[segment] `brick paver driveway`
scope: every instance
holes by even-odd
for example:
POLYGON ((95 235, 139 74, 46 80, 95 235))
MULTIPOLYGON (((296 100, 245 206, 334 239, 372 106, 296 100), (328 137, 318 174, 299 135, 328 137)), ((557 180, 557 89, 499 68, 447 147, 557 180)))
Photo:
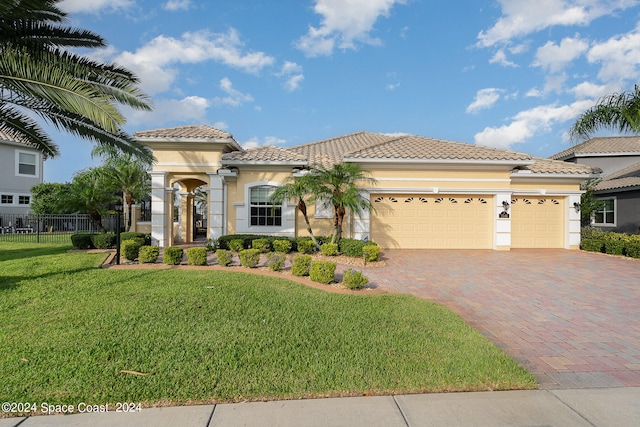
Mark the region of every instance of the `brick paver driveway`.
POLYGON ((536 376, 542 388, 568 388, 640 386, 640 261, 607 255, 564 250, 461 251, 395 250, 384 253, 388 268, 367 269, 366 273, 374 284, 389 291, 407 293, 445 304, 495 343, 536 376))

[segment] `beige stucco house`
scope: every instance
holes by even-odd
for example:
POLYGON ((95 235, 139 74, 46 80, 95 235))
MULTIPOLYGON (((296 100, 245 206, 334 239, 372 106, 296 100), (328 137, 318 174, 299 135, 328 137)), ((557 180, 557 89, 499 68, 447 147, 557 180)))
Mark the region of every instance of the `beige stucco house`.
MULTIPOLYGON (((152 219, 148 227, 155 243, 163 246, 191 242, 193 234, 193 191, 199 186, 208 192, 207 237, 241 233, 298 236, 307 234, 293 201, 274 208, 269 201, 270 192, 291 176, 318 165, 329 166, 337 162, 357 162, 377 180, 376 186, 362 187, 362 194, 370 200, 375 210, 350 216, 345 232, 348 237, 373 240, 384 248, 484 249, 507 250, 514 248, 578 248, 580 237, 580 181, 598 176, 592 167, 536 157, 523 153, 417 136, 393 136, 367 132, 360 132, 289 148, 265 147, 243 150, 230 134, 207 126, 187 126, 138 132, 134 136, 152 149, 157 161, 152 170, 152 219), (180 222, 174 222, 173 212, 175 193, 180 201, 180 222)), ((320 203, 310 211, 315 234, 329 234, 332 226, 331 213, 320 203)))

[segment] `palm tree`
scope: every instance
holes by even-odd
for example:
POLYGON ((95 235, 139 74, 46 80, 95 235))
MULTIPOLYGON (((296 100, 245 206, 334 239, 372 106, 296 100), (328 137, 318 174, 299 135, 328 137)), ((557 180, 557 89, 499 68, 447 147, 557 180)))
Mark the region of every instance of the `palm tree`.
POLYGON ((592 107, 580 115, 569 131, 569 134, 573 140, 586 140, 594 133, 599 130, 607 128, 617 130, 622 133, 636 133, 640 132, 640 86, 635 84, 633 92, 615 93, 602 98, 592 107))
POLYGON ((128 208, 127 225, 127 229, 130 229, 132 224, 132 206, 135 202, 143 199, 149 195, 151 191, 151 181, 148 170, 151 164, 126 153, 124 154, 118 152, 111 147, 103 147, 99 146, 92 151, 92 155, 100 155, 104 158, 103 166, 97 169, 108 182, 118 188, 123 194, 124 200, 128 208))
POLYGON ((359 212, 364 209, 372 210, 373 206, 368 199, 363 197, 360 191, 359 183, 363 183, 371 185, 375 184, 376 180, 370 177, 368 172, 363 170, 358 164, 352 163, 337 163, 330 169, 322 167, 312 172, 314 182, 318 184, 316 191, 317 197, 333 207, 334 215, 334 231, 331 242, 338 243, 342 237, 342 232, 343 224, 347 211, 355 212, 359 212))
POLYGON ((314 191, 319 184, 315 181, 315 175, 309 173, 302 176, 296 177, 289 177, 287 181, 283 185, 278 187, 271 196, 271 202, 275 205, 281 205, 284 201, 292 199, 296 200, 296 209, 302 214, 310 237, 317 249, 319 249, 319 244, 312 230, 307 211, 307 205, 305 199, 311 202, 314 198, 314 191))
POLYGON ((0 3, 0 129, 16 139, 24 142, 39 150, 47 157, 58 156, 58 147, 35 119, 34 115, 62 130, 95 143, 112 147, 150 161, 152 157, 151 151, 121 129, 126 120, 116 106, 121 105, 143 110, 150 110, 149 99, 138 88, 138 79, 127 69, 111 64, 105 64, 68 51, 67 48, 99 48, 107 45, 99 35, 89 31, 67 27, 63 24, 67 15, 56 6, 57 0, 5 0, 0 3))
POLYGON ((107 179, 104 171, 100 167, 83 170, 75 174, 66 195, 69 199, 64 201, 72 211, 84 213, 88 213, 101 231, 105 231, 102 221, 102 216, 117 199, 116 193, 117 188, 111 181, 107 179))

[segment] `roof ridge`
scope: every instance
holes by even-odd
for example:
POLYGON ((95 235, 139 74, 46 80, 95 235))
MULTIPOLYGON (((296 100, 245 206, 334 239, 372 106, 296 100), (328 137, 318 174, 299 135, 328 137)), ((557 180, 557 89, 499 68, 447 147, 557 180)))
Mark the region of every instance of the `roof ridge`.
MULTIPOLYGON (((389 143, 395 142, 408 137, 413 136, 411 135, 404 135, 398 136, 394 138, 390 135, 388 136, 393 139, 381 141, 371 143, 367 145, 364 145, 353 150, 345 152, 343 157, 345 157, 354 153, 367 149, 382 145, 389 143)), ((386 135, 384 134, 378 134, 381 135, 386 135)))
POLYGON ((378 134, 374 132, 362 131, 356 131, 358 132, 353 132, 349 134, 343 135, 337 137, 327 138, 322 140, 316 141, 311 142, 289 147, 289 149, 293 149, 312 146, 321 144, 346 138, 351 137, 356 135, 367 134, 378 134))
MULTIPOLYGON (((640 172, 640 162, 638 162, 626 167, 603 178, 603 181, 619 179, 627 178, 629 176, 625 176, 625 175, 633 172, 638 173, 640 172)), ((634 176, 636 175, 631 175, 634 176)))

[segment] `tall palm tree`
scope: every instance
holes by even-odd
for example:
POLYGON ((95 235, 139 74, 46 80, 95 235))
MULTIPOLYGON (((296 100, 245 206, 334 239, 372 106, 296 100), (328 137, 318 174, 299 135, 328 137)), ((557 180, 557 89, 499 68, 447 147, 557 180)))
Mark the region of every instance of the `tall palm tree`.
POLYGON ((75 174, 67 192, 68 200, 65 200, 66 204, 72 211, 84 213, 88 213, 101 231, 106 231, 102 223, 102 216, 117 199, 116 193, 117 187, 110 181, 106 179, 106 175, 102 169, 98 167, 83 170, 75 174))
POLYGON ((623 133, 636 133, 640 132, 640 86, 635 84, 633 92, 626 92, 610 94, 602 98, 592 107, 580 115, 569 131, 569 134, 573 140, 583 140, 587 139, 595 132, 602 129, 613 129, 623 133))
POLYGON ((325 200, 329 205, 333 207, 334 215, 334 232, 332 236, 332 243, 339 243, 342 237, 343 222, 347 212, 359 212, 365 209, 372 210, 373 206, 368 199, 363 197, 360 191, 359 184, 375 185, 376 180, 368 175, 370 173, 362 169, 358 164, 352 163, 337 163, 331 168, 320 168, 312 172, 312 180, 318 184, 316 191, 317 197, 321 200, 325 200))
POLYGON ((67 15, 55 5, 59 0, 3 0, 0 4, 0 129, 13 137, 30 145, 49 157, 58 156, 58 147, 33 117, 38 117, 60 129, 102 145, 110 146, 150 161, 152 157, 151 151, 121 129, 126 120, 116 106, 121 105, 143 110, 150 110, 149 99, 138 88, 138 79, 127 69, 111 64, 102 63, 68 51, 67 48, 99 48, 107 45, 99 35, 89 31, 67 27, 64 23, 67 15))
POLYGON ((307 211, 307 205, 305 200, 310 201, 314 201, 314 194, 315 190, 318 186, 314 174, 307 174, 299 177, 289 177, 287 181, 283 185, 278 187, 271 196, 271 202, 275 205, 281 205, 284 201, 292 199, 296 201, 296 208, 302 215, 304 219, 308 233, 317 249, 319 244, 313 232, 309 219, 307 211))

